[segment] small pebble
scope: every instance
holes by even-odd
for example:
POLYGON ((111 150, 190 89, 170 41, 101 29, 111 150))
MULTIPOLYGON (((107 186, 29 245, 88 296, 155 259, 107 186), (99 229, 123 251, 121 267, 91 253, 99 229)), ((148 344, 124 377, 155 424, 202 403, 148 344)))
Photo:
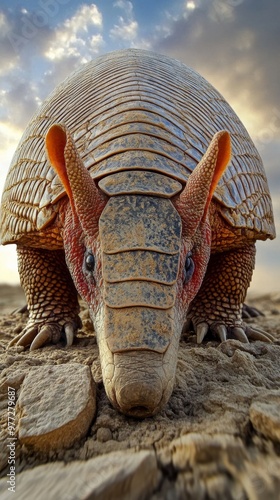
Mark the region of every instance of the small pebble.
POLYGON ((102 427, 97 430, 97 440, 100 442, 106 442, 110 440, 112 440, 112 433, 110 429, 108 428, 102 427))
POLYGON ((21 325, 16 326, 13 330, 13 332, 17 334, 19 333, 23 330, 23 326, 21 325))

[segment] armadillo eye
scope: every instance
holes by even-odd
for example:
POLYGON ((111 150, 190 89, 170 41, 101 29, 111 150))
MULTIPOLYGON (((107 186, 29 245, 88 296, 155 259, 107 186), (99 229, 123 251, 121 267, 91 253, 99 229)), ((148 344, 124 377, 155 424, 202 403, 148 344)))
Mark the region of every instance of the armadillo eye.
POLYGON ((184 272, 184 282, 185 284, 188 283, 192 276, 194 271, 195 266, 192 257, 192 253, 190 252, 189 251, 186 257, 184 272))
POLYGON ((90 253, 86 256, 85 261, 86 267, 88 271, 94 271, 95 264, 95 260, 93 255, 90 253))

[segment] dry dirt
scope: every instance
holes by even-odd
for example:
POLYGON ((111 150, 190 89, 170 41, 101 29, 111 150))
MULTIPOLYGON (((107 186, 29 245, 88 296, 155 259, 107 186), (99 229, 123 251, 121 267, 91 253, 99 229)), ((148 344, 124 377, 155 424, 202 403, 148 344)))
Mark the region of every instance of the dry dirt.
MULTIPOLYGON (((97 386, 97 412, 86 437, 78 441, 69 449, 41 454, 17 441, 16 452, 16 499, 33 498, 47 499, 58 498, 69 500, 104 498, 198 499, 280 499, 280 293, 254 298, 253 304, 267 315, 248 320, 275 335, 276 341, 271 344, 256 342, 247 345, 231 340, 220 344, 209 337, 200 347, 196 344, 194 336, 183 336, 180 347, 175 388, 169 403, 163 411, 154 417, 140 420, 120 415, 108 402, 103 386, 96 342, 87 311, 83 306, 81 315, 84 326, 73 346, 69 348, 48 346, 33 353, 14 348, 7 350, 7 345, 14 335, 20 331, 27 319, 26 313, 10 313, 25 303, 21 288, 2 285, 0 289, 0 322, 1 416, 0 498, 12 498, 5 485, 8 471, 7 442, 7 380, 12 381, 14 372, 26 374, 32 366, 78 363, 89 366, 97 386), (86 474, 86 488, 76 487, 75 473, 82 477, 86 474), (86 466, 97 472, 105 467, 106 471, 91 477, 86 466), (137 462, 129 459, 128 451, 137 462)), ((21 381, 17 376, 14 381, 18 396, 21 381)))

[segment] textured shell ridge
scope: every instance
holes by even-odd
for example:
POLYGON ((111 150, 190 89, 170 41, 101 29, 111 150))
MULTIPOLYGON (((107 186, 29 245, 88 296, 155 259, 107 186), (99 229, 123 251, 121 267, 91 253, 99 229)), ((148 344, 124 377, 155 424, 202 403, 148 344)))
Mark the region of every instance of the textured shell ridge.
POLYGON ((270 196, 261 159, 246 130, 232 109, 217 91, 200 75, 180 62, 166 56, 136 49, 108 53, 84 65, 55 88, 31 120, 24 133, 12 161, 3 193, 1 216, 2 243, 16 242, 28 232, 33 234, 50 224, 55 215, 57 203, 66 193, 46 157, 44 141, 47 130, 54 123, 65 123, 72 134, 83 162, 96 180, 113 173, 125 170, 140 170, 153 171, 172 177, 183 184, 204 154, 213 135, 223 128, 231 133, 233 153, 232 161, 222 178, 214 195, 221 214, 231 226, 253 230, 256 239, 275 236, 270 196))

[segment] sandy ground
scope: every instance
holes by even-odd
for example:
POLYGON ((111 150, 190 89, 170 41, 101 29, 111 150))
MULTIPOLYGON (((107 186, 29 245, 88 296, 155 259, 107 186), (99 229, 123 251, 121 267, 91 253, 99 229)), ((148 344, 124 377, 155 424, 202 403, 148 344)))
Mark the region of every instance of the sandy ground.
MULTIPOLYGON (((90 366, 97 388, 97 414, 87 436, 68 450, 52 452, 47 455, 35 453, 17 443, 17 473, 48 462, 61 461, 86 460, 119 450, 155 450, 162 478, 151 498, 237 498, 237 496, 226 496, 235 481, 240 481, 240 498, 260 499, 259 490, 267 498, 280 498, 278 478, 280 467, 280 420, 270 418, 271 433, 259 430, 252 421, 250 410, 252 403, 262 397, 275 396, 275 407, 270 408, 270 414, 280 408, 280 293, 253 298, 253 304, 267 315, 249 320, 275 335, 276 341, 271 344, 259 342, 243 345, 236 341, 228 341, 220 345, 209 337, 201 347, 196 344, 194 336, 184 336, 181 340, 175 387, 171 398, 165 409, 155 417, 139 420, 119 414, 108 402, 103 386, 96 342, 87 311, 84 307, 81 314, 84 326, 74 345, 69 348, 49 346, 35 352, 6 350, 8 342, 21 330, 27 319, 27 313, 10 313, 15 309, 24 305, 24 297, 20 288, 2 285, 0 289, 0 362, 2 387, 7 377, 11 376, 14 370, 26 370, 31 366, 76 362, 90 366), (174 440, 195 435, 207 438, 222 440, 238 439, 239 444, 246 453, 246 458, 233 459, 235 451, 217 457, 213 451, 217 445, 209 444, 211 450, 210 457, 193 459, 198 461, 197 469, 189 462, 185 469, 171 462, 170 457, 174 451, 174 440), (210 477, 223 477, 218 495, 216 482, 209 480, 200 497, 192 482, 196 476, 198 489, 202 476, 205 484, 205 474, 210 477), (246 470, 252 469, 250 488, 241 479, 242 462, 246 470), (260 468, 264 477, 261 487, 254 478, 260 468), (214 470, 212 465, 218 461, 222 464, 214 470), (235 465, 224 465, 232 460, 235 465), (209 464, 209 472, 205 468, 209 464)), ((2 394, 1 421, 4 439, 6 422, 5 395, 2 394)), ((2 457, 1 478, 7 474, 7 465, 2 457)), ((227 449, 227 443, 221 447, 227 449)))

